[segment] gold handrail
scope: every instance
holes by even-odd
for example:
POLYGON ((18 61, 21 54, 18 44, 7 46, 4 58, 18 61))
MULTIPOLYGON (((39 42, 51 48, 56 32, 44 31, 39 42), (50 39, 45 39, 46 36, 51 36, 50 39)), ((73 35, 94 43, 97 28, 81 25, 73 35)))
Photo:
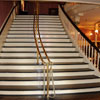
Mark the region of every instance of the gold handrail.
POLYGON ((49 99, 49 97, 54 98, 55 96, 55 88, 54 84, 53 73, 52 64, 53 64, 50 60, 47 54, 43 44, 42 41, 40 34, 39 25, 39 5, 37 1, 36 3, 36 10, 34 10, 34 24, 33 25, 34 37, 37 50, 37 64, 39 64, 39 55, 40 57, 40 58, 42 62, 42 63, 44 66, 43 73, 44 71, 44 84, 43 82, 44 86, 44 97, 45 95, 45 74, 47 74, 47 99, 49 99), (50 72, 52 76, 51 76, 53 88, 54 94, 54 96, 50 96, 49 93, 50 83, 49 85, 50 81, 50 77, 49 74, 50 76, 50 72), (45 62, 43 58, 39 49, 38 42, 39 39, 40 41, 40 43, 44 53, 48 62, 45 62), (45 68, 46 70, 47 73, 45 73, 45 68), (37 34, 39 36, 37 39, 37 34))

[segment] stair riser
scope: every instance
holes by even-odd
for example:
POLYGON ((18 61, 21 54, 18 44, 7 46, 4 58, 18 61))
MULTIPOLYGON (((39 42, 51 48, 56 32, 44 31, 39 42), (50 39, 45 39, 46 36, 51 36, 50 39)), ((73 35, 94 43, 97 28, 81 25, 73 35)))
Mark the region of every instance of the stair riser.
MULTIPOLYGON (((6 42, 13 42, 11 43, 16 42, 35 42, 34 39, 6 39, 6 42)), ((70 39, 42 39, 42 42, 61 42, 59 43, 66 42, 70 42, 70 39)))
MULTIPOLYGON (((0 53, 0 56, 3 57, 36 57, 36 54, 34 53, 0 53)), ((68 56, 74 57, 75 55, 75 57, 79 56, 79 53, 47 53, 49 57, 70 57, 68 56)), ((45 54, 44 53, 40 53, 43 54, 41 55, 45 57, 45 54)))
MULTIPOLYGON (((7 70, 0 69, 0 73, 37 73, 35 72, 39 73, 43 73, 44 72, 43 69, 26 69, 28 70, 24 69, 19 69, 21 70, 17 69, 14 69, 16 70, 12 69, 11 70, 9 69, 5 69, 7 70)), ((84 76, 80 77, 75 76, 77 77, 72 77, 74 76, 70 77, 71 76, 67 77, 65 76, 63 77, 55 77, 55 80, 69 80, 73 79, 71 80, 80 79, 93 79, 98 77, 94 76, 96 77, 92 77, 92 75, 87 76, 89 77, 85 76, 87 77, 84 76)), ((80 71, 84 72, 92 70, 90 69, 86 69, 82 68, 84 69, 80 68, 82 69, 53 69, 53 72, 57 73, 58 71, 58 73, 61 72, 82 72, 80 71)), ((2 78, 1 76, 0 81, 3 80, 3 81, 6 80, 10 80, 8 81, 12 80, 16 80, 14 81, 20 80, 24 80, 27 81, 25 80, 36 81, 41 81, 39 80, 43 81, 43 78, 39 77, 41 78, 34 78, 30 77, 29 80, 26 76, 24 79, 22 78, 16 78, 18 79, 12 78, 7 79, 9 78, 2 78)))
POLYGON ((24 89, 25 91, 30 90, 30 91, 33 90, 39 90, 37 91, 42 90, 43 90, 43 86, 0 86, 0 89, 5 90, 3 91, 8 90, 13 90, 11 91, 16 90, 22 91, 21 90, 23 91, 24 89))
MULTIPOLYGON (((30 81, 28 82, 34 82, 34 81, 38 83, 40 80, 42 82, 44 78, 43 79, 43 75, 41 74, 42 76, 40 77, 33 76, 35 77, 32 76, 34 75, 30 75, 30 76, 25 72, 26 73, 22 72, 25 74, 26 74, 24 77, 23 74, 22 77, 12 76, 11 78, 11 74, 14 75, 12 74, 13 72, 10 73, 10 71, 7 77, 6 75, 4 76, 0 76, 0 82, 4 82, 3 81, 6 83, 7 82, 13 82, 11 81, 15 82, 19 82, 19 84, 21 80, 21 82, 28 81, 26 82, 30 81), (27 75, 28 75, 27 77, 26 75, 27 75)), ((63 75, 61 76, 57 76, 55 73, 54 80, 59 82, 60 81, 67 81, 65 80, 74 82, 77 81, 81 80, 79 81, 84 80, 89 80, 96 79, 96 77, 93 78, 93 72, 92 74, 91 72, 92 75, 81 75, 81 74, 77 76, 75 75, 76 76, 71 75, 73 76, 67 76, 63 75)), ((47 75, 45 75, 45 81, 47 81, 47 75)), ((62 83, 66 85, 68 84, 64 83, 62 83)), ((19 75, 21 75, 20 73, 19 71, 19 75)), ((31 84, 28 85, 31 86, 31 84)), ((41 72, 40 73, 42 73, 42 70, 41 72)), ((78 83, 81 84, 83 83, 78 83)), ((95 81, 94 83, 96 83, 95 81)), ((59 85, 61 85, 60 83, 59 85)), ((57 86, 56 84, 55 86, 57 86)))
MULTIPOLYGON (((32 86, 30 85, 30 86, 0 86, 0 89, 7 90, 10 89, 10 90, 20 90, 20 91, 27 90, 31 91, 31 90, 43 90, 43 86, 32 86)), ((65 86, 58 85, 58 86, 57 85, 55 87, 58 90, 60 90, 60 89, 63 90, 64 89, 67 88, 67 89, 72 89, 73 88, 73 89, 79 89, 82 88, 85 89, 87 86, 86 85, 85 86, 83 84, 79 84, 79 88, 77 84, 76 87, 71 85, 65 85, 65 86)), ((92 86, 95 87, 97 85, 98 87, 100 86, 99 84, 90 84, 90 87, 92 87, 92 86)), ((52 90, 52 86, 50 86, 50 90, 52 90)), ((89 85, 88 83, 87 85, 89 85)), ((47 87, 47 86, 46 87, 47 87)), ((47 89, 47 88, 46 89, 47 89)))
MULTIPOLYGON (((56 19, 58 21, 59 20, 60 22, 60 18, 55 17, 57 18, 54 18, 50 17, 52 18, 48 17, 49 18, 44 17, 40 17, 39 20, 44 20, 42 21, 47 20, 47 21, 50 20, 54 21, 53 20, 55 21, 56 19)), ((14 21, 19 20, 17 21, 24 20, 29 20, 33 21, 35 19, 31 17, 29 18, 27 18, 23 17, 25 18, 18 17, 20 18, 15 18, 14 21)), ((37 18, 36 17, 36 19, 37 19, 37 18)))
MULTIPOLYGON (((33 48, 2 48, 2 51, 13 51, 11 52, 16 51, 23 52, 27 51, 25 52, 29 51, 27 52, 31 52, 35 51, 35 52, 37 51, 33 48)), ((63 51, 61 52, 66 51, 75 51, 77 49, 73 48, 45 48, 46 51, 63 51)), ((40 48, 40 51, 42 51, 44 50, 40 48)))
MULTIPOLYGON (((46 18, 44 17, 49 18, 59 18, 59 16, 55 15, 39 15, 39 18, 46 18)), ((30 17, 34 18, 34 15, 16 15, 16 18, 32 18, 30 17)))
MULTIPOLYGON (((68 35, 57 35, 59 36, 55 35, 49 35, 51 36, 47 35, 41 35, 41 38, 57 38, 55 39, 60 38, 68 38, 68 35)), ((18 38, 18 37, 21 38, 27 38, 25 37, 29 38, 32 38, 33 37, 34 39, 34 35, 9 35, 6 37, 10 37, 15 38, 13 37, 18 38)), ((38 35, 37 38, 39 37, 38 35)))
MULTIPOLYGON (((0 84, 1 82, 0 86, 38 86, 38 85, 42 86, 43 85, 43 81, 1 81, 0 84)), ((86 80, 66 80, 68 81, 64 80, 61 80, 61 82, 57 81, 54 81, 55 85, 65 85, 78 84, 85 84, 86 85, 88 83, 96 83, 100 81, 100 79, 88 79, 86 80)), ((51 80, 50 85, 52 85, 52 81, 51 80)), ((44 83, 47 84, 47 82, 44 83)), ((66 89, 65 88, 65 90, 66 90, 66 89)), ((74 91, 74 90, 73 89, 73 91, 74 91)))
MULTIPOLYGON (((27 16, 27 18, 23 17, 24 18, 20 17, 16 17, 15 20, 34 20, 34 18, 32 17, 28 18, 27 16)), ((60 20, 60 18, 56 18, 58 17, 54 18, 48 18, 40 17, 39 20, 60 20)))
MULTIPOLYGON (((45 66, 41 66, 37 65, 39 66, 29 65, 2 65, 4 66, 0 65, 0 70, 43 70, 43 67, 45 66)), ((76 64, 72 65, 52 65, 52 68, 55 69, 80 69, 89 68, 89 65, 88 64, 84 65, 83 63, 83 65, 79 64, 76 64)))
MULTIPOLYGON (((57 31, 59 32, 53 31, 40 31, 40 34, 65 34, 67 32, 63 32, 61 31, 62 32, 57 31)), ((9 31, 10 34, 18 34, 16 33, 21 34, 26 34, 24 33, 29 34, 33 34, 33 31, 9 31)))
MULTIPOLYGON (((63 26, 61 25, 56 25, 58 26, 52 25, 39 25, 40 28, 48 28, 46 27, 50 28, 54 28, 52 27, 57 28, 63 28, 63 26)), ((11 25, 11 27, 16 28, 16 27, 20 28, 24 28, 22 27, 26 28, 30 27, 31 28, 34 26, 32 25, 11 25)))
MULTIPOLYGON (((39 23, 47 22, 48 24, 48 22, 57 23, 55 22, 60 23, 62 22, 59 20, 48 20, 44 19, 46 20, 39 20, 39 23)), ((12 22, 34 22, 34 20, 15 20, 12 22)))
MULTIPOLYGON (((13 95, 11 96, 16 95, 17 96, 18 95, 19 96, 23 95, 21 96, 31 96, 29 95, 35 96, 39 96, 44 95, 44 91, 0 91, 0 95, 7 95, 5 96, 9 95, 13 95)), ((91 89, 92 88, 88 89, 82 89, 68 90, 57 90, 55 91, 56 95, 61 94, 65 94, 67 95, 72 94, 70 95, 74 94, 87 93, 99 92, 100 90, 100 88, 95 88, 91 89), (69 91, 70 91, 70 92, 69 93, 69 91)), ((50 91, 50 94, 53 94, 53 91, 50 91)))
MULTIPOLYGON (((38 24, 47 25, 49 24, 50 25, 54 24, 52 25, 62 25, 62 23, 52 22, 41 22, 38 24)), ((20 25, 24 24, 22 25, 28 24, 26 25, 31 24, 33 24, 33 22, 15 22, 11 23, 14 24, 18 25, 16 24, 20 25)))
MULTIPOLYGON (((33 43, 4 43, 4 46, 17 46, 15 47, 20 46, 27 46, 27 47, 31 46, 35 46, 37 44, 33 43)), ((56 46, 54 47, 59 46, 61 47, 62 46, 73 46, 73 44, 71 43, 43 43, 44 46, 56 46)), ((38 42, 38 46, 41 46, 40 42, 39 44, 38 42)))
MULTIPOLYGON (((5 63, 10 64, 36 64, 37 63, 37 59, 0 59, 0 63, 4 63, 3 64, 5 63)), ((81 58, 76 58, 78 59, 73 58, 69 59, 60 59, 62 58, 59 59, 55 58, 57 59, 52 59, 51 57, 51 60, 50 58, 51 62, 56 63, 65 63, 78 62, 83 62, 83 59, 81 58)), ((49 62, 45 59, 44 60, 45 62, 49 62)), ((41 61, 38 62, 43 63, 41 61)))
MULTIPOLYGON (((4 80, 12 82, 10 81, 19 81, 17 82, 22 81, 30 81, 28 82, 33 81, 38 81, 36 82, 41 81, 43 81, 44 78, 42 77, 31 77, 33 76, 27 77, 28 76, 24 77, 0 77, 0 81, 6 81, 4 80)), ((60 82, 58 81, 67 80, 74 80, 74 81, 77 80, 84 80, 88 79, 86 80, 90 79, 94 79, 97 78, 92 76, 94 75, 86 75, 88 76, 84 75, 79 75, 81 76, 62 76, 56 77, 58 76, 54 77, 54 80, 60 82), (76 78, 77 79, 75 79, 75 78, 76 78)), ((18 73, 24 73, 25 72, 26 73, 23 69, 23 72, 16 72, 18 73)), ((47 81, 47 77, 45 75, 45 81, 47 81)), ((92 83, 95 84, 99 84, 97 83, 92 83)), ((10 73, 9 71, 8 69, 8 73, 10 73)), ((44 71, 39 72, 41 73, 44 71)), ((37 72, 37 70, 34 71, 37 72)), ((13 72, 14 71, 11 72, 12 74, 13 72)), ((30 72, 31 74, 32 72, 33 71, 30 72)), ((62 87, 64 87, 63 84, 62 87)), ((57 90, 59 88, 58 86, 57 90)), ((5 71, 4 73, 6 73, 5 71)), ((65 85, 67 85, 66 83, 65 85)), ((55 86, 57 86, 56 84, 55 86)), ((1 90, 1 86, 0 88, 1 90)), ((29 71, 29 70, 28 69, 28 71, 29 71)), ((35 72, 33 72, 33 73, 34 73, 35 72)), ((83 83, 83 85, 84 85, 84 84, 83 83)), ((99 85, 100 87, 100 84, 99 85)), ((31 86, 31 85, 30 84, 30 86, 31 86)), ((60 84, 60 86, 61 86, 61 85, 60 84)), ((66 89, 66 86, 65 87, 66 89)), ((89 86, 88 85, 88 87, 89 87, 89 86)), ((11 87, 11 89, 12 89, 12 88, 11 87)), ((21 89, 21 88, 20 87, 20 89, 21 89)), ((25 89, 25 88, 24 87, 24 89, 25 89)), ((14 73, 15 73, 15 72, 14 72, 14 73)))
MULTIPOLYGON (((64 29, 62 28, 39 28, 41 32, 42 30, 45 31, 49 31, 47 30, 52 31, 56 31, 54 30, 59 31, 64 31, 64 29)), ((17 30, 15 31, 22 31, 20 30, 27 31, 33 31, 33 28, 10 28, 10 31, 15 30, 13 31, 17 30)))

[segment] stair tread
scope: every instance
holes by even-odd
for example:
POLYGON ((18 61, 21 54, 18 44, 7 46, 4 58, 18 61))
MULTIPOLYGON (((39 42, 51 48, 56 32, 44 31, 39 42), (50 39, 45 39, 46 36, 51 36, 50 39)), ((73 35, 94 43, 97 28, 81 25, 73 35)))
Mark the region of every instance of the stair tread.
MULTIPOLYGON (((87 84, 98 84, 100 87, 100 78, 97 77, 93 78, 89 77, 91 78, 85 78, 85 76, 82 80, 82 78, 78 79, 74 80, 76 79, 70 79, 66 80, 66 79, 61 80, 59 79, 55 79, 55 78, 54 76, 55 81, 54 79, 55 86, 59 86, 62 87, 70 85, 72 86, 76 85, 76 86, 80 84, 81 85, 87 86, 87 84), (61 81, 60 83, 58 82, 61 81)), ((11 85, 16 86, 23 86, 21 85, 26 86, 38 86, 40 83, 40 86, 44 86, 43 85, 42 81, 43 82, 42 80, 44 79, 40 80, 40 77, 36 79, 38 80, 33 80, 36 78, 32 79, 31 77, 32 80, 26 80, 27 78, 26 77, 21 79, 22 80, 15 80, 18 78, 16 77, 8 77, 8 79, 11 78, 15 79, 13 80, 3 80, 7 77, 4 77, 4 79, 0 81, 1 84, 0 85, 2 86, 6 85, 4 86, 13 86, 11 85)), ((51 82, 53 81, 51 79, 50 81, 50 85, 52 86, 51 82)), ((45 84, 47 82, 45 79, 45 84)), ((21 77, 20 78, 18 77, 20 79, 21 77)))
MULTIPOLYGON (((11 56, 7 57, 0 56, 0 59, 36 59, 38 57, 9 57, 11 56)), ((63 57, 65 56, 57 57, 53 56, 48 58, 55 59, 69 59, 78 58, 82 58, 84 57, 76 56, 71 56, 63 57)), ((46 57, 42 57, 45 59, 46 59, 46 57)))
MULTIPOLYGON (((30 47, 24 46, 19 47, 21 46, 4 46, 2 47, 9 48, 19 48, 17 47, 22 48, 35 48, 37 46, 28 46, 30 47)), ((43 46, 46 48, 52 48, 50 47, 55 48, 75 48, 75 46, 55 46, 57 47, 49 46, 43 46)), ((42 48, 40 45, 39 48, 42 48)))
MULTIPOLYGON (((41 21, 38 23, 49 23, 47 24, 52 23, 53 24, 54 23, 58 24, 58 23, 62 24, 61 23, 60 21, 51 21, 47 20, 49 21, 41 21)), ((13 23, 28 23, 26 24, 30 23, 34 23, 31 21, 27 21, 23 20, 25 21, 13 21, 13 23)))
MULTIPOLYGON (((94 74, 94 71, 89 70, 91 71, 86 71, 82 72, 84 71, 80 72, 53 72, 53 75, 56 82, 56 85, 59 84, 63 84, 63 83, 66 84, 68 83, 69 84, 76 84, 74 83, 70 83, 71 82, 77 82, 75 83, 80 82, 82 83, 87 81, 88 82, 92 82, 93 81, 98 82, 99 81, 100 83, 100 78, 95 78, 97 77, 93 78, 95 77, 90 78, 90 81, 89 78, 85 77, 86 76, 90 76, 94 74), (58 83, 57 82, 60 80, 62 80, 62 83, 58 83), (56 81, 57 78, 58 81, 56 81), (83 76, 83 80, 82 78, 83 76), (78 79, 75 79, 76 78, 78 79)), ((44 77, 44 73, 41 73, 39 70, 38 72, 30 73, 31 72, 24 73, 16 72, 18 73, 13 72, 15 73, 0 73, 0 78, 1 78, 5 79, 3 78, 9 79, 10 78, 15 79, 15 78, 19 79, 22 78, 23 79, 24 77, 25 80, 29 78, 33 79, 37 79, 42 78, 44 77)), ((45 77, 47 75, 45 72, 45 77)), ((29 81, 32 82, 33 82, 33 80, 29 81)), ((40 84, 42 82, 41 80, 40 84)))
MULTIPOLYGON (((33 58, 38 56, 35 54, 36 52, 33 53, 0 53, 0 57, 4 58, 2 57, 15 58, 22 58, 20 59, 24 58, 22 59, 26 58, 30 58, 28 59, 33 58)), ((70 57, 68 58, 73 57, 79 57, 79 53, 47 53, 49 58, 61 58, 70 57)), ((45 55, 42 51, 41 54, 44 59, 45 57, 45 55)))
MULTIPOLYGON (((33 18, 26 18, 28 19, 20 18, 16 18, 13 20, 20 20, 18 21, 23 20, 31 20, 31 21, 35 19, 33 18)), ((60 18, 56 18, 52 19, 53 18, 49 19, 51 18, 46 19, 45 17, 45 19, 41 18, 38 19, 41 20, 60 20, 60 18)))
MULTIPOLYGON (((57 92, 58 89, 58 91, 61 90, 61 91, 64 90, 62 91, 67 90, 73 90, 71 89, 75 90, 88 89, 100 88, 100 83, 96 83, 94 84, 90 84, 82 85, 84 84, 72 85, 59 86, 55 86, 57 92)), ((0 91, 39 91, 39 90, 43 91, 43 87, 39 86, 27 86, 29 87, 25 86, 27 87, 23 86, 4 86, 6 87, 2 86, 2 88, 0 85, 0 91)), ((50 87, 50 90, 52 90, 52 87, 50 87)), ((91 90, 90 92, 92 92, 91 90)), ((94 90, 94 92, 95 92, 95 91, 94 90)), ((83 91, 83 93, 84 93, 84 92, 83 91)), ((69 93, 68 92, 68 94, 69 94, 69 93)), ((70 94, 71 94, 71 93, 70 92, 70 94)))
MULTIPOLYGON (((30 42, 25 41, 27 42, 23 41, 25 42, 19 41, 15 42, 17 41, 10 41, 12 42, 6 41, 4 42, 7 43, 13 43, 11 44, 16 43, 33 43, 34 45, 35 41, 34 42, 28 41, 30 42)), ((67 43, 73 43, 71 42, 55 42, 49 41, 51 42, 45 41, 41 43, 62 43, 60 44, 67 43)), ((40 43, 40 42, 39 41, 39 43, 40 43)))
MULTIPOLYGON (((7 37, 7 39, 33 39, 33 37, 7 37)), ((65 38, 60 37, 62 38, 58 38, 52 37, 53 38, 48 37, 44 37, 41 39, 70 39, 65 37, 65 38)))
MULTIPOLYGON (((19 27, 19 25, 14 25, 16 26, 11 26, 11 28, 28 28, 33 28, 31 24, 31 26, 24 25, 26 26, 20 25, 21 26, 19 27)), ((63 26, 61 25, 56 26, 52 27, 54 26, 44 26, 46 27, 41 26, 40 28, 56 28, 54 29, 59 28, 63 28, 63 26)))
MULTIPOLYGON (((49 30, 40 30, 40 32, 44 31, 47 32, 45 31, 57 32, 64 32, 64 30, 51 30, 47 29, 49 30)), ((20 31, 18 32, 22 31, 24 32, 25 31, 32 31, 33 33, 33 30, 26 30, 22 29, 24 30, 8 30, 13 32, 14 31, 20 31)))
MULTIPOLYGON (((52 25, 56 24, 56 26, 59 26, 60 25, 61 27, 62 23, 59 24, 53 23, 52 24, 46 23, 46 25, 52 25)), ((18 24, 14 23, 11 24, 14 25, 23 25, 22 23, 18 24)), ((24 25, 28 25, 30 25, 28 24, 33 25, 33 23, 29 23, 24 25)), ((39 25, 45 25, 43 23, 39 23, 39 25)))
MULTIPOLYGON (((99 100, 100 96, 100 93, 99 92, 96 92, 92 93, 83 93, 76 95, 78 94, 71 94, 67 95, 69 94, 65 95, 64 94, 60 95, 60 94, 55 96, 55 100, 88 100, 86 99, 91 100, 99 100)), ((25 100, 23 99, 27 100, 25 99, 30 100, 44 100, 44 98, 43 96, 31 96, 33 95, 29 96, 10 96, 4 95, 6 96, 0 96, 1 100, 18 100, 16 99, 21 100, 25 100)), ((45 99, 46 100, 46 97, 45 99)))
MULTIPOLYGON (((64 76, 54 77, 55 82, 56 81, 65 80, 80 80, 93 79, 97 79, 98 77, 94 75, 84 75, 82 76, 64 76)), ((0 81, 43 81, 43 77, 0 77, 0 81)), ((62 87, 63 87, 63 86, 62 85, 62 87)))
MULTIPOLYGON (((31 26, 26 27, 27 23, 24 27, 23 25, 17 26, 19 25, 14 25, 10 27, 11 29, 15 28, 19 28, 19 29, 24 28, 34 28, 31 26), (21 26, 22 27, 20 27, 20 26, 21 26)), ((46 27, 44 27, 42 26, 38 28, 56 28, 63 29, 63 26, 61 25, 58 26, 60 27, 56 26, 53 27, 51 25, 48 25, 52 27, 44 26, 46 27)), ((33 25, 34 25, 34 24, 33 23, 33 25)), ((36 26, 35 25, 35 27, 36 27, 36 26)))
MULTIPOLYGON (((8 33, 8 35, 35 35, 31 33, 27 33, 29 34, 26 33, 19 33, 11 34, 13 33, 8 33)), ((65 35, 66 36, 68 34, 63 34, 65 33, 61 34, 47 34, 48 36, 51 35, 63 35, 61 36, 65 35)), ((43 35, 47 35, 45 34, 40 34, 43 35)))
MULTIPOLYGON (((73 62, 71 63, 65 63, 53 64, 56 65, 85 65, 83 64, 87 65, 89 63, 81 62, 73 62)), ((2 63, 4 64, 0 64, 1 65, 38 65, 36 64, 17 64, 19 63, 14 64, 2 63)), ((40 63, 39 67, 41 65, 40 63)))
MULTIPOLYGON (((100 87, 100 83, 90 83, 85 85, 81 84, 75 85, 70 85, 58 86, 60 85, 56 86, 55 85, 56 90, 61 90, 59 89, 63 90, 67 90, 74 89, 72 90, 77 89, 84 89, 89 88, 87 89, 92 88, 100 87)), ((18 91, 22 90, 22 91, 26 90, 26 91, 30 90, 29 91, 34 90, 38 91, 36 90, 43 90, 43 87, 41 86, 3 86, 1 87, 0 85, 0 90, 5 90, 12 91, 10 90, 14 91, 12 90, 18 91)), ((50 85, 50 90, 52 90, 52 88, 50 85)))
MULTIPOLYGON (((45 51, 48 53, 80 53, 77 51, 62 51, 64 52, 60 51, 45 51)), ((30 52, 22 52, 12 51, 14 52, 6 51, 1 51, 0 53, 38 53, 36 51, 30 52)), ((43 51, 39 51, 42 53, 43 53, 43 51)))
POLYGON ((62 95, 59 94, 55 96, 55 100, 99 100, 100 96, 100 92, 94 92, 90 93, 92 92, 88 93, 86 91, 86 93, 72 94, 60 94, 62 95))
MULTIPOLYGON (((61 23, 54 23, 50 22, 52 23, 39 23, 39 25, 57 25, 58 26, 63 24, 61 23)), ((18 22, 20 23, 13 22, 12 25, 25 25, 25 23, 22 23, 18 22)), ((33 23, 27 23, 27 25, 33 25, 33 23)))
MULTIPOLYGON (((20 69, 0 69, 0 73, 3 73, 1 72, 6 73, 18 73, 16 72, 21 73, 28 73, 26 72, 31 73, 35 73, 36 72, 43 73, 43 69, 39 68, 41 69, 25 69, 27 70, 23 69, 18 70, 20 69)), ((83 72, 88 71, 92 71, 94 70, 87 68, 85 68, 81 69, 83 68, 79 69, 61 69, 57 68, 59 69, 53 69, 53 72, 59 72, 57 73, 62 72, 83 72)))

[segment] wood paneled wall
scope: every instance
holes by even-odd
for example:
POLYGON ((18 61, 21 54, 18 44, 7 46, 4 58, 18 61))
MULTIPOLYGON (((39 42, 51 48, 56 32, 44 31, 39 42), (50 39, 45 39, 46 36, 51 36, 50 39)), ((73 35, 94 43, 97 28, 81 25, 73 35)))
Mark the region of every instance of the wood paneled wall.
POLYGON ((4 21, 12 7, 13 3, 14 2, 8 1, 0 1, 0 29, 4 21))
MULTIPOLYGON (((52 8, 58 8, 58 3, 54 2, 40 2, 39 5, 39 14, 48 14, 49 9, 52 8)), ((34 12, 34 5, 35 7, 34 2, 26 2, 25 5, 26 8, 25 8, 28 12, 28 14, 33 14, 34 12)))

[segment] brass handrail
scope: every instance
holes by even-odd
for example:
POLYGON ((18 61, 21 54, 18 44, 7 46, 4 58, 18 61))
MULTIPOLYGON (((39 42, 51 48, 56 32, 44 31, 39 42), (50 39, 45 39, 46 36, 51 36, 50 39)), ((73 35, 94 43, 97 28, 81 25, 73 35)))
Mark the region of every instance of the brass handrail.
POLYGON ((49 100, 49 96, 50 97, 54 98, 55 96, 55 88, 54 84, 53 73, 52 64, 53 64, 50 60, 47 54, 43 44, 42 41, 40 34, 39 25, 39 11, 38 6, 39 6, 37 1, 36 6, 36 10, 34 10, 34 24, 33 25, 34 37, 37 50, 37 64, 39 64, 39 55, 40 57, 40 58, 42 62, 42 63, 44 66, 43 73, 44 71, 44 97, 45 95, 45 74, 47 74, 47 97, 49 100), (50 96, 49 93, 50 83, 49 85, 50 81, 50 77, 49 74, 50 76, 50 72, 52 76, 51 76, 53 88, 54 94, 54 96, 50 96), (40 41, 40 43, 44 53, 48 62, 45 62, 43 58, 39 49, 38 42, 39 39, 40 41), (37 34, 39 36, 37 39, 37 34), (45 70, 46 68, 46 72, 45 70))

